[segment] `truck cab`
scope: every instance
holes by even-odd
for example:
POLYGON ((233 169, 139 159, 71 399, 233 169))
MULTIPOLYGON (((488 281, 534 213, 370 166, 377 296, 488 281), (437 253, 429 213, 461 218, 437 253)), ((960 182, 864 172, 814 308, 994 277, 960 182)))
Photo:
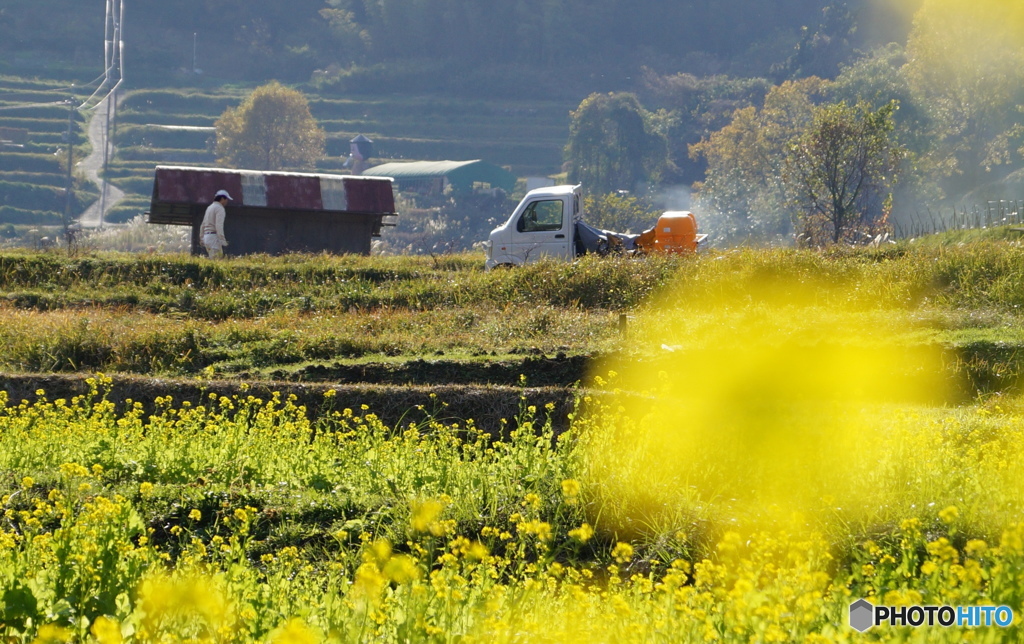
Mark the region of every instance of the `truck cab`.
POLYGON ((581 218, 582 198, 581 186, 564 185, 541 188, 530 191, 522 200, 505 223, 492 231, 484 245, 487 270, 500 266, 514 266, 535 262, 546 256, 569 262, 575 255, 575 223, 581 218))

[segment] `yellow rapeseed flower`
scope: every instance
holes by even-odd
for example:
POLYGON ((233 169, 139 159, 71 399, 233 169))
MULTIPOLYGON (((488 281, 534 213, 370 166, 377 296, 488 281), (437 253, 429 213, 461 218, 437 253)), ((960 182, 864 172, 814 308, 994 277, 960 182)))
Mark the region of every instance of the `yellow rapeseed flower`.
POLYGON ((296 618, 292 618, 272 633, 269 640, 270 644, 317 644, 320 640, 308 626, 300 619, 296 618))
POLYGON ((415 561, 412 557, 403 554, 391 557, 384 566, 383 573, 387 578, 396 583, 401 584, 420 578, 420 571, 415 561))
POLYGON ((630 544, 622 542, 618 542, 612 552, 612 556, 618 563, 627 563, 632 559, 634 552, 633 548, 630 544))
POLYGON ((433 527, 444 508, 443 504, 439 501, 431 499, 413 503, 411 505, 412 512, 410 522, 410 526, 414 532, 421 533, 429 532, 434 533, 433 527))
POLYGON ((987 544, 984 540, 978 539, 972 539, 967 542, 964 551, 969 556, 974 557, 983 555, 987 549, 987 544))
POLYGON ((593 536, 594 532, 593 528, 589 524, 585 523, 580 526, 580 527, 568 532, 569 537, 573 538, 584 544, 593 536))
POLYGON ((46 624, 39 628, 37 636, 32 644, 61 644, 74 641, 74 637, 71 631, 55 624, 46 624))
POLYGON ((561 487, 563 495, 566 499, 574 502, 577 496, 579 496, 581 489, 580 483, 574 479, 566 479, 561 482, 561 487))
POLYGON ((202 519, 202 514, 200 510, 196 509, 192 509, 189 514, 188 518, 194 521, 198 521, 202 519))
POLYGON ((106 616, 99 616, 93 623, 90 629, 93 636, 99 644, 120 644, 123 640, 120 627, 116 619, 106 616))
POLYGON ((949 506, 939 512, 939 517, 942 522, 947 524, 952 524, 959 516, 959 509, 955 506, 949 506))

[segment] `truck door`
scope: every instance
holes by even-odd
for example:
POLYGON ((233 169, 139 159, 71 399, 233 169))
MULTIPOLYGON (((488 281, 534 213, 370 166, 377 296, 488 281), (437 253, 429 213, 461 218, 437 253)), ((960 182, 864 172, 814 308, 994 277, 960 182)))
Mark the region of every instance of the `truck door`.
POLYGON ((549 256, 567 260, 571 258, 571 237, 568 233, 567 218, 565 211, 565 202, 561 199, 533 201, 521 213, 512 232, 512 250, 514 255, 522 259, 523 263, 531 263, 545 256, 549 256))

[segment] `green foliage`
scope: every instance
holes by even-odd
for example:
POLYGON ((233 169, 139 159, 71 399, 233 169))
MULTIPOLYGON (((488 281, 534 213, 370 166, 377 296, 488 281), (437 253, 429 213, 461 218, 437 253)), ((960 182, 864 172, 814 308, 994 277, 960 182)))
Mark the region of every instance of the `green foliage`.
POLYGON ((811 244, 856 242, 871 238, 887 230, 893 187, 896 183, 904 149, 893 138, 895 102, 873 111, 866 102, 851 106, 844 103, 834 103, 815 108, 812 122, 793 142, 789 150, 784 180, 799 220, 802 238, 811 244))
POLYGON ((62 217, 60 213, 51 210, 49 211, 29 210, 7 206, 0 206, 0 222, 12 224, 53 225, 59 225, 62 221, 62 217))
POLYGON ((141 373, 193 374, 212 364, 222 371, 266 369, 318 360, 411 358, 440 352, 465 357, 528 351, 589 353, 609 347, 617 336, 616 320, 606 312, 634 307, 676 269, 676 258, 590 258, 571 264, 542 263, 514 271, 484 272, 482 257, 471 255, 438 255, 434 257, 328 257, 324 256, 252 257, 218 263, 185 257, 108 255, 71 259, 58 255, 8 254, 0 258, 0 287, 15 312, 0 327, 0 342, 8 349, 0 362, 15 370, 72 371, 87 369, 141 373))
POLYGON ((620 190, 633 190, 640 186, 657 181, 667 162, 667 150, 665 138, 653 130, 650 117, 633 94, 620 93, 616 94, 590 94, 571 115, 569 138, 565 151, 569 182, 585 184, 587 190, 597 194, 604 194, 620 190))
POLYGON ((120 126, 117 131, 115 142, 118 147, 145 146, 160 148, 203 150, 214 137, 214 133, 207 131, 187 131, 163 129, 129 124, 120 126))
POLYGON ((307 100, 301 93, 274 82, 258 88, 237 108, 228 108, 217 121, 217 153, 221 162, 236 167, 264 170, 282 170, 290 168, 311 168, 324 154, 324 133, 310 113, 307 100))
POLYGON ((730 123, 700 143, 691 147, 691 154, 706 159, 708 166, 705 181, 695 185, 698 195, 698 212, 708 215, 701 219, 701 227, 717 241, 732 242, 750 238, 771 239, 789 232, 790 224, 783 174, 787 149, 791 141, 803 132, 811 121, 815 104, 821 99, 822 81, 814 77, 800 81, 786 81, 769 92, 761 109, 749 107, 735 112, 730 123))
POLYGON ((930 0, 917 12, 907 46, 908 61, 904 71, 910 86, 930 118, 930 135, 939 147, 935 153, 953 177, 949 182, 955 195, 977 186, 994 166, 1020 161, 1008 136, 1021 121, 1018 107, 1024 100, 1024 46, 1020 43, 1024 32, 1024 21, 1016 5, 996 2, 964 2, 960 0, 930 0))
POLYGON ((14 208, 59 211, 63 210, 65 199, 65 190, 62 188, 42 186, 37 186, 25 183, 12 183, 0 180, 0 203, 14 208))
POLYGON ((665 182, 681 181, 688 185, 703 179, 706 168, 702 158, 691 158, 688 146, 695 145, 729 123, 737 110, 762 104, 772 85, 764 78, 737 78, 719 74, 703 77, 688 73, 661 75, 645 67, 643 79, 643 96, 645 104, 659 108, 652 116, 654 130, 665 136, 668 142, 671 166, 665 172, 665 182))
POLYGON ((850 58, 853 52, 857 25, 854 14, 848 3, 843 0, 832 0, 821 9, 821 19, 816 29, 803 28, 801 37, 791 57, 772 71, 791 79, 813 76, 830 79, 835 76, 842 64, 850 58))
POLYGON ((148 211, 150 203, 146 201, 128 199, 119 203, 105 214, 104 221, 110 224, 119 224, 126 223, 148 211))
POLYGON ((613 193, 600 196, 588 195, 584 196, 583 213, 584 221, 589 224, 598 228, 619 232, 638 233, 653 226, 660 212, 654 204, 647 198, 630 194, 613 193))

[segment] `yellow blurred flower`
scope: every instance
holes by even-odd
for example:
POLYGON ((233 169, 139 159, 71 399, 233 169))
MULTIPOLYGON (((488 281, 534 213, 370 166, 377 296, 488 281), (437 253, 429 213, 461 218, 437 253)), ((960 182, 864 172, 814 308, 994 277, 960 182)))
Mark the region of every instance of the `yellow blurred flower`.
POLYGON ((116 619, 106 616, 99 616, 93 623, 90 629, 93 636, 99 644, 120 644, 123 640, 119 624, 116 619))
POLYGON ((585 543, 593 536, 594 532, 593 528, 589 524, 585 523, 580 526, 580 527, 568 532, 569 537, 573 538, 583 543, 585 543))
POLYGON ((410 526, 414 532, 421 533, 431 532, 438 536, 435 532, 434 528, 437 520, 444 508, 441 502, 431 499, 422 501, 411 503, 412 516, 411 514, 410 526))
POLYGON ((269 639, 269 644, 317 644, 320 640, 308 626, 300 619, 296 618, 292 618, 272 633, 269 639))
POLYGON ((633 558, 634 550, 630 544, 622 542, 618 542, 612 551, 612 556, 618 563, 627 563, 633 558))
POLYGON ((37 636, 31 644, 61 644, 71 642, 75 639, 71 631, 55 624, 46 624, 39 628, 37 636))
POLYGON ((574 503, 579 495, 581 490, 580 483, 574 479, 566 479, 561 482, 561 488, 563 495, 569 503, 574 503))

